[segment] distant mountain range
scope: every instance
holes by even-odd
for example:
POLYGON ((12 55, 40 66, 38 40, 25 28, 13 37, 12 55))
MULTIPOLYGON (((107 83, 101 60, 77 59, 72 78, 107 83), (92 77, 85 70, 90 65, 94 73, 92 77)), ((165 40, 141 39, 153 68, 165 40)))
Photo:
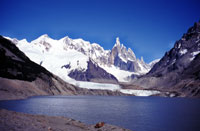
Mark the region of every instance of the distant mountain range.
POLYGON ((112 50, 106 50, 98 44, 85 41, 81 39, 72 39, 68 37, 65 37, 59 40, 55 40, 51 38, 45 34, 34 40, 29 43, 25 39, 21 40, 13 39, 6 37, 7 38, 17 45, 17 47, 27 55, 30 59, 44 67, 48 70, 64 79, 64 80, 68 82, 72 79, 83 81, 88 81, 108 83, 126 82, 131 80, 131 75, 137 76, 142 75, 148 72, 153 66, 157 61, 149 64, 145 63, 142 59, 137 59, 133 51, 129 48, 127 49, 124 45, 120 43, 119 38, 116 38, 116 42, 112 50))
MULTIPOLYGON (((94 87, 98 89, 103 88, 114 90, 129 94, 137 94, 136 90, 150 90, 150 94, 153 95, 157 94, 165 96, 200 97, 200 22, 197 22, 184 34, 180 40, 176 41, 173 48, 164 55, 162 59, 155 60, 148 64, 143 61, 143 59, 137 59, 133 51, 129 48, 127 49, 124 45, 120 43, 119 38, 116 38, 116 42, 111 50, 104 50, 99 44, 93 43, 79 39, 72 39, 67 37, 57 40, 52 39, 47 35, 43 35, 29 43, 25 39, 21 40, 5 37, 4 38, 8 39, 13 43, 33 61, 39 65, 45 67, 48 71, 41 67, 40 66, 36 71, 29 69, 31 66, 29 61, 29 67, 24 66, 25 72, 21 74, 23 65, 19 65, 19 68, 14 66, 14 69, 1 70, 1 72, 11 78, 16 75, 21 79, 21 77, 27 79, 38 78, 38 77, 42 79, 43 77, 38 76, 38 69, 40 75, 42 69, 43 75, 54 78, 54 74, 58 76, 66 82, 70 83, 77 86, 86 88, 90 87, 94 87), (105 84, 103 85, 89 86, 93 82, 105 84), (106 85, 105 83, 113 83, 115 84, 106 85), (157 90, 152 94, 151 90, 157 90), (80 82, 81 81, 88 81, 88 83, 80 82), (10 75, 10 71, 15 74, 10 75), (16 70, 20 69, 20 73, 16 70)), ((12 55, 9 50, 6 54, 4 50, 8 50, 3 48, 1 51, 3 57, 8 55, 6 59, 21 60, 22 57, 26 59, 25 56, 15 57, 16 54, 12 55)), ((35 64, 32 65, 35 69, 35 64)))

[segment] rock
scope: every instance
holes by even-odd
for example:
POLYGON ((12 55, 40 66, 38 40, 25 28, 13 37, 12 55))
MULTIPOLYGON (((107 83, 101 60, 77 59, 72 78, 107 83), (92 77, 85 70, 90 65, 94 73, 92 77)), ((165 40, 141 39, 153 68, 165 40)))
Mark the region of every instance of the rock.
POLYGON ((161 60, 153 66, 153 67, 146 75, 142 76, 139 78, 132 81, 132 84, 135 85, 146 88, 155 88, 167 91, 174 91, 179 93, 174 94, 174 96, 193 97, 200 97, 200 22, 196 22, 192 27, 188 29, 187 33, 184 34, 180 40, 176 41, 173 48, 167 52, 165 54, 161 60))
POLYGON ((113 75, 108 73, 102 68, 98 66, 99 65, 95 63, 95 62, 90 59, 88 62, 88 65, 87 70, 83 71, 85 70, 73 70, 69 73, 69 77, 70 77, 76 80, 81 81, 89 81, 93 82, 108 83, 117 83, 118 81, 113 75))
POLYGON ((105 123, 103 122, 98 122, 95 126, 95 128, 99 128, 103 127, 105 123))
POLYGON ((48 127, 48 131, 51 131, 53 129, 50 127, 48 127))
POLYGON ((9 130, 16 131, 96 131, 100 130, 107 131, 130 131, 130 130, 118 127, 119 126, 110 125, 108 124, 104 125, 105 124, 104 122, 100 122, 100 123, 104 123, 99 125, 99 128, 97 128, 94 127, 94 125, 88 125, 77 121, 69 118, 55 116, 35 115, 28 114, 11 111, 6 110, 4 109, 0 109, 0 130, 3 131, 11 131, 9 130), (37 121, 45 121, 44 123, 37 121), (100 129, 99 129, 102 125, 104 127, 100 129), (14 118, 12 117, 13 115, 17 117, 14 118))

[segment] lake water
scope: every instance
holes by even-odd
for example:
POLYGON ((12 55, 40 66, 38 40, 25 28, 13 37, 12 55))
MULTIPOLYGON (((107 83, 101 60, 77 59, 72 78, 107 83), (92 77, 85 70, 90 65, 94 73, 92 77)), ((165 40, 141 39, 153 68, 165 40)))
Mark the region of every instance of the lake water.
POLYGON ((78 120, 90 124, 94 124, 100 121, 103 121, 107 123, 116 125, 136 131, 200 131, 200 99, 173 98, 151 97, 145 97, 123 96, 44 96, 38 97, 32 97, 28 99, 22 100, 0 101, 0 107, 5 109, 28 113, 33 114, 43 114, 53 116, 64 116, 78 120))

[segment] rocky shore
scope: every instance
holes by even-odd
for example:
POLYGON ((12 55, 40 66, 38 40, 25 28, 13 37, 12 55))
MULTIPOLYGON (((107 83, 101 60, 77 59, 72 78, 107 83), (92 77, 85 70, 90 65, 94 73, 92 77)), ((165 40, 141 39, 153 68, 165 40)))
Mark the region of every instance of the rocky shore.
POLYGON ((0 109, 0 130, 5 131, 129 131, 131 130, 121 128, 113 125, 105 124, 103 127, 99 128, 95 128, 95 125, 88 125, 76 120, 70 119, 70 118, 50 116, 40 115, 34 115, 10 111, 4 109, 0 109))

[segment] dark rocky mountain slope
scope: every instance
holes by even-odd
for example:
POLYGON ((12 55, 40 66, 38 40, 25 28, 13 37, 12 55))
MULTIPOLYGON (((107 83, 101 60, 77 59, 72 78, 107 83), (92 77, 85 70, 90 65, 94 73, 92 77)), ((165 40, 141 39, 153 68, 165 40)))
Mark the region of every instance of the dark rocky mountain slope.
POLYGON ((69 75, 70 77, 76 79, 74 80, 85 81, 99 82, 108 83, 117 83, 117 79, 111 74, 107 73, 104 69, 98 66, 99 65, 95 63, 95 62, 90 59, 88 62, 88 66, 86 71, 74 70, 69 73, 69 75))
POLYGON ((36 78, 40 78, 44 80, 49 81, 51 81, 47 79, 54 76, 44 68, 33 62, 27 57, 26 57, 24 53, 19 50, 16 46, 6 39, 0 36, 0 60, 1 58, 0 65, 0 77, 2 77, 12 79, 16 79, 20 80, 31 81, 29 82, 36 80, 36 78), (50 77, 47 77, 48 76, 50 77))
POLYGON ((156 88, 164 90, 170 90, 175 91, 179 93, 183 96, 187 96, 200 97, 200 22, 196 22, 193 27, 189 28, 186 34, 184 34, 180 40, 176 41, 174 46, 170 51, 166 52, 164 56, 159 62, 155 64, 148 74, 145 75, 138 79, 133 80, 133 84, 138 85, 139 85, 144 88, 156 88))

